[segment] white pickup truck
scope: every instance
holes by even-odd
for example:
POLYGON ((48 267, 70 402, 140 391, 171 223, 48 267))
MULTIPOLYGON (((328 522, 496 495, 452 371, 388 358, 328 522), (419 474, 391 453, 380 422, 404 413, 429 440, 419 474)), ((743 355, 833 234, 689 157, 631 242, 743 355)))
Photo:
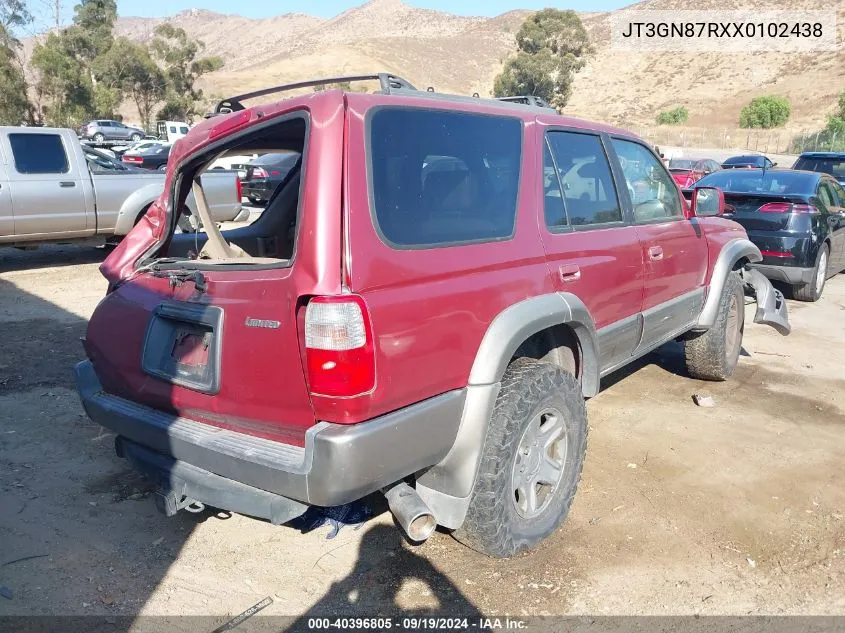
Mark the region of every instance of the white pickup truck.
MULTIPOLYGON (((0 127, 0 245, 29 246, 44 242, 104 241, 117 238, 129 232, 163 190, 166 174, 128 167, 100 152, 81 145, 73 130, 52 128, 0 127)), ((211 218, 216 222, 238 221, 249 212, 241 208, 240 182, 236 171, 217 170, 202 175, 202 184, 207 198, 211 218)), ((194 198, 190 195, 185 206, 196 217, 194 198)), ((193 223, 186 221, 179 224, 189 231, 193 223)))

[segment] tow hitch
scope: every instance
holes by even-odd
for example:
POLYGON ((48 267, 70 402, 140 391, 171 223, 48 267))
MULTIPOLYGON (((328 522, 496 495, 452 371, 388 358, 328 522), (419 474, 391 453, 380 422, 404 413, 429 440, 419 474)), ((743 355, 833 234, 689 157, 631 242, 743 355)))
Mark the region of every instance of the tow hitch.
POLYGON ((760 272, 749 267, 745 267, 739 271, 743 281, 745 294, 756 297, 757 309, 753 322, 769 325, 781 334, 785 336, 791 332, 791 327, 788 320, 787 306, 784 296, 779 290, 775 289, 769 280, 760 272))

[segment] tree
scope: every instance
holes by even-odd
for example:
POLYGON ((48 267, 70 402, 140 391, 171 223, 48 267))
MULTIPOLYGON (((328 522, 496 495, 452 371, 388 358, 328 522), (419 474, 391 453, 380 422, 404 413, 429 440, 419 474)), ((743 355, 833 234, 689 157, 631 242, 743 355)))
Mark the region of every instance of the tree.
POLYGON ((98 58, 110 49, 114 41, 112 33, 117 14, 116 0, 83 0, 75 7, 74 24, 58 33, 49 33, 45 41, 35 46, 30 64, 40 74, 36 91, 49 102, 48 119, 52 125, 74 126, 90 116, 112 116, 120 104, 121 94, 117 88, 102 84, 96 71, 98 58))
POLYGON ((165 23, 155 28, 155 36, 150 46, 151 53, 163 64, 168 82, 168 88, 164 106, 159 113, 159 118, 190 121, 198 113, 196 106, 203 98, 203 91, 196 87, 196 81, 203 75, 220 69, 224 62, 218 57, 197 57, 205 47, 203 42, 189 38, 184 29, 165 23))
POLYGON ((755 98, 743 108, 740 114, 740 128, 759 128, 768 129, 781 126, 789 119, 791 112, 790 102, 782 97, 769 95, 755 98))
POLYGON ((564 11, 548 8, 534 14, 525 21, 516 36, 518 51, 515 56, 507 60, 501 73, 496 78, 494 85, 494 96, 516 96, 529 94, 541 97, 556 107, 564 108, 571 94, 573 76, 585 66, 586 58, 594 51, 588 35, 576 12, 569 10, 564 11))
POLYGON ((18 125, 24 122, 31 124, 38 122, 36 110, 28 97, 28 87, 20 54, 22 45, 15 35, 15 30, 30 24, 33 18, 21 0, 0 0, 0 125, 18 125))
POLYGON ((689 113, 687 109, 683 106, 678 106, 678 107, 665 111, 659 113, 656 119, 657 124, 664 125, 679 125, 688 121, 689 113))
POLYGON ((162 71, 155 63, 146 47, 135 43, 125 38, 117 38, 107 52, 95 59, 95 73, 100 79, 100 85, 109 90, 116 92, 121 102, 127 97, 133 101, 137 109, 143 125, 147 130, 151 127, 153 108, 166 97, 167 89, 167 79, 162 71))

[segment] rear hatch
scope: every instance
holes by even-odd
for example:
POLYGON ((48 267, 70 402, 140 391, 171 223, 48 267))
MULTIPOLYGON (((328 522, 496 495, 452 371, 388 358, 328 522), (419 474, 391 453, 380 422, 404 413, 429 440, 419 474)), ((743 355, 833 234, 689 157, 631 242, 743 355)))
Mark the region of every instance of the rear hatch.
POLYGON ((784 231, 789 229, 791 220, 796 209, 799 214, 806 205, 800 196, 791 197, 771 194, 744 194, 725 192, 726 211, 725 216, 730 218, 742 225, 748 232, 769 231, 784 231))
MULTIPOLYGON (((333 116, 338 122, 324 126, 332 142, 322 141, 312 163, 306 164, 285 183, 281 217, 295 220, 295 227, 275 221, 276 206, 251 225, 223 233, 210 232, 248 255, 242 257, 199 259, 185 253, 205 242, 205 235, 174 235, 175 221, 166 217, 161 205, 168 204, 168 197, 157 203, 100 268, 110 282, 110 291, 92 315, 84 347, 106 392, 137 403, 223 428, 302 446, 306 430, 316 422, 304 371, 300 320, 304 318, 304 307, 311 296, 341 292, 340 177, 344 117, 333 116), (282 256, 276 249, 266 256, 255 253, 258 244, 284 241, 288 235, 295 249, 282 256), (306 186, 305 179, 314 184, 319 176, 320 187, 306 186), (173 239, 169 244, 160 240, 169 232, 173 239), (166 244, 160 253, 151 249, 166 244)), ((308 119, 297 110, 282 122, 265 115, 253 136, 273 133, 276 127, 291 126, 309 147, 318 135, 306 136, 308 119)), ((199 145, 215 120, 188 135, 199 145)), ((165 190, 181 175, 190 183, 190 174, 170 173, 165 190)), ((175 159, 183 171, 191 159, 177 152, 175 159)), ((202 157, 214 155, 187 149, 202 157)))

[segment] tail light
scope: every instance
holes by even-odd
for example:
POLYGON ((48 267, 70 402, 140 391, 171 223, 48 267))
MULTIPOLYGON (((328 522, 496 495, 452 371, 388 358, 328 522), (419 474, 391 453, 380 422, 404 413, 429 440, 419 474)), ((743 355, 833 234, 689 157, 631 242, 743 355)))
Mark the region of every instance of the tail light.
POLYGON ((312 394, 334 397, 352 397, 371 392, 375 386, 375 354, 372 330, 366 305, 361 297, 353 295, 315 297, 309 302, 306 309, 304 331, 304 342, 309 390, 312 394))
POLYGON ((236 198, 239 203, 243 197, 242 192, 242 186, 240 178, 238 178, 240 177, 236 178, 236 198))
POLYGON ((781 251, 775 251, 761 250, 761 254, 765 257, 790 258, 794 258, 794 256, 791 252, 781 251))
POLYGON ((813 205, 805 204, 797 204, 781 202, 766 203, 758 209, 758 212, 765 213, 784 213, 807 214, 817 214, 818 210, 813 205))
POLYGON ((128 163, 141 163, 143 162, 143 158, 139 156, 124 155, 122 158, 122 161, 128 163))
POLYGON ((268 174, 266 170, 260 167, 255 167, 252 172, 252 178, 258 179, 259 178, 268 178, 268 174))

